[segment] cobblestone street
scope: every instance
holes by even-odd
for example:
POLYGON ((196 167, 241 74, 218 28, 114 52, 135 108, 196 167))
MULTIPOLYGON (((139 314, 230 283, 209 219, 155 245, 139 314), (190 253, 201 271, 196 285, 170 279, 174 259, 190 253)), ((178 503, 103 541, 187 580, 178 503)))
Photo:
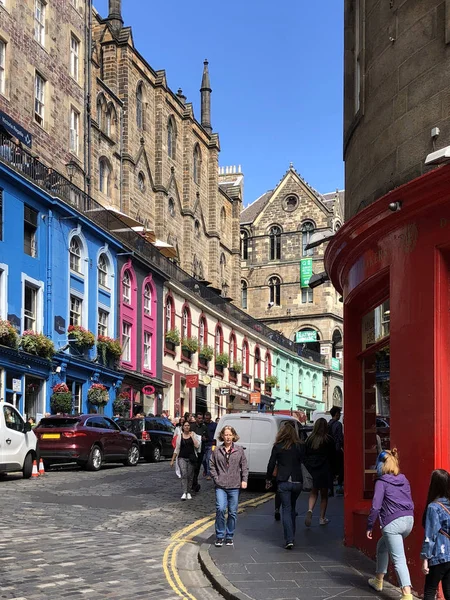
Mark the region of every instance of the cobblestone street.
MULTIPOLYGON (((140 463, 136 468, 129 469, 119 466, 107 466, 97 473, 86 472, 74 467, 52 468, 48 474, 35 480, 23 480, 20 475, 12 475, 0 481, 1 494, 5 511, 0 527, 0 599, 26 600, 87 597, 100 600, 104 599, 145 598, 163 600, 178 598, 167 583, 162 564, 164 552, 173 533, 214 511, 212 484, 203 480, 201 492, 190 502, 181 502, 179 482, 168 461, 155 464, 140 463)), ((206 589, 201 593, 195 592, 195 598, 211 597, 216 593, 206 589)), ((246 491, 244 498, 249 499, 259 494, 246 491)))

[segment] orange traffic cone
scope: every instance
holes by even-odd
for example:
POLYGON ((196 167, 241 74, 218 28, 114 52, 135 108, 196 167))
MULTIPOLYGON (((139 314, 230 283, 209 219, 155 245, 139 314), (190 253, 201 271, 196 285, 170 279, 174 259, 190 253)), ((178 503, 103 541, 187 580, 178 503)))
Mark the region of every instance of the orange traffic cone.
POLYGON ((32 475, 32 477, 38 477, 39 475, 37 466, 37 462, 35 459, 33 462, 32 475))
POLYGON ((42 458, 40 458, 39 465, 39 475, 45 475, 44 463, 43 462, 42 458))

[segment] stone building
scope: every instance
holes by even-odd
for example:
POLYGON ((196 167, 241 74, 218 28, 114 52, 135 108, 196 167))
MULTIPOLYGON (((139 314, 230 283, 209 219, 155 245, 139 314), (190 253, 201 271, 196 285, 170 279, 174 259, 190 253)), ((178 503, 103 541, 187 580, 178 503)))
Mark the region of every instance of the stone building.
POLYGON ((219 164, 220 142, 211 125, 211 86, 207 60, 203 66, 200 94, 202 118, 198 121, 180 88, 176 94, 169 88, 164 70, 155 71, 134 46, 131 28, 123 25, 120 0, 109 0, 109 15, 103 19, 89 3, 78 0, 59 0, 57 4, 40 0, 1 0, 0 5, 0 112, 31 134, 31 149, 43 162, 68 175, 74 183, 104 205, 131 217, 128 223, 140 228, 187 272, 209 282, 224 295, 234 296, 239 294, 239 217, 241 206, 240 186, 220 185, 219 164))
POLYGON ((306 248, 314 233, 332 233, 340 227, 343 221, 343 192, 321 195, 303 180, 292 165, 275 188, 267 192, 244 209, 241 214, 241 306, 253 316, 297 343, 298 352, 325 363, 327 370, 324 375, 324 400, 327 407, 342 403, 342 349, 343 345, 342 308, 339 295, 329 282, 313 289, 308 287, 309 276, 323 271, 324 245, 311 249, 306 248))

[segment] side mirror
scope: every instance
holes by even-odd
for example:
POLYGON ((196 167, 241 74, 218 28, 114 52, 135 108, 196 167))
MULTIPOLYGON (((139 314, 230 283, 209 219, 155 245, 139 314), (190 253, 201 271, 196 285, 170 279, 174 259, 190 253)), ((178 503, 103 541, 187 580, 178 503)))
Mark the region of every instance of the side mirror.
POLYGON ((32 430, 31 424, 27 422, 24 425, 23 430, 24 435, 32 430))

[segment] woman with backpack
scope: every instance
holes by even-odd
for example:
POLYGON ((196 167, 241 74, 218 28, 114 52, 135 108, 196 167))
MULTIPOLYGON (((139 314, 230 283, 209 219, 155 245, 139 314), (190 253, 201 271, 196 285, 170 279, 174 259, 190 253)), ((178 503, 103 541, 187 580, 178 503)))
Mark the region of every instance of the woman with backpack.
POLYGON ((305 517, 305 524, 307 527, 311 526, 313 511, 318 498, 319 492, 321 497, 319 525, 324 525, 328 524, 330 520, 326 517, 326 513, 328 502, 328 491, 331 487, 333 474, 333 468, 335 456, 335 443, 332 437, 328 433, 328 424, 325 418, 319 418, 314 424, 313 431, 307 439, 305 446, 306 446, 305 466, 312 478, 312 488, 309 496, 308 505, 308 510, 305 517))
POLYGON ((302 489, 303 477, 301 468, 304 457, 304 443, 300 441, 295 425, 288 422, 278 432, 271 454, 267 469, 266 484, 267 489, 271 487, 273 475, 275 468, 279 496, 281 500, 283 525, 285 541, 285 549, 291 550, 294 545, 296 526, 296 503, 302 489))
POLYGON ((175 461, 177 461, 181 477, 182 491, 181 500, 192 500, 191 492, 195 468, 198 460, 196 451, 200 445, 198 438, 191 429, 190 423, 185 421, 182 428, 182 433, 176 438, 176 446, 171 461, 170 466, 172 467, 175 461))
POLYGON ((423 523, 425 530, 425 535, 421 553, 422 563, 422 571, 426 576, 424 594, 424 600, 434 600, 440 582, 442 582, 442 587, 445 599, 450 600, 450 475, 446 470, 438 469, 432 472, 428 494, 427 505, 423 517, 423 523))
POLYGON ((384 577, 388 570, 389 556, 391 556, 402 592, 401 600, 412 600, 411 587, 411 581, 404 550, 404 539, 410 534, 414 524, 414 504, 412 500, 409 481, 400 471, 399 461, 397 449, 385 450, 379 454, 377 461, 377 476, 371 510, 369 515, 366 535, 368 539, 373 539, 372 531, 376 521, 379 518, 382 535, 377 545, 376 576, 368 581, 369 586, 378 592, 382 591, 384 577))

